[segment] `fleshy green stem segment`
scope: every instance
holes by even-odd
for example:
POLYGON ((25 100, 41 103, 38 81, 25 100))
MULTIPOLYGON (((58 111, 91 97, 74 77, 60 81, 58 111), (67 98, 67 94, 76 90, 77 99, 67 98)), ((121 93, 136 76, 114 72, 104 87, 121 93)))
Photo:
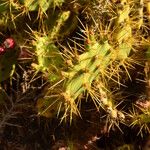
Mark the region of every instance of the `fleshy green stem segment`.
MULTIPOLYGON (((112 60, 114 61, 118 60, 121 61, 126 59, 129 55, 132 48, 132 44, 133 44, 131 40, 132 34, 132 30, 130 24, 128 23, 129 21, 130 6, 129 5, 125 0, 121 0, 121 4, 124 8, 118 10, 118 17, 116 20, 116 26, 119 26, 118 27, 115 32, 113 37, 118 44, 118 46, 115 50, 113 46, 109 44, 107 40, 105 41, 101 44, 97 41, 94 35, 90 35, 90 42, 87 46, 86 48, 86 52, 80 55, 79 55, 77 64, 72 67, 71 70, 65 73, 66 77, 68 78, 66 83, 64 87, 65 87, 65 91, 63 94, 66 101, 70 106, 70 111, 78 115, 78 111, 77 106, 75 107, 76 99, 86 91, 90 93, 91 88, 92 90, 92 85, 93 81, 97 79, 106 69, 112 60), (124 23, 123 27, 122 28, 121 24, 124 23), (77 108, 75 109, 71 109, 73 108, 77 108)), ((111 115, 112 116, 117 113, 117 112, 113 105, 113 102, 108 101, 107 95, 105 91, 100 88, 99 88, 101 92, 100 93, 100 94, 105 95, 105 101, 102 97, 96 98, 98 99, 97 101, 98 105, 103 105, 103 107, 108 108, 111 115)))
POLYGON ((54 24, 53 28, 51 28, 48 34, 49 35, 40 36, 35 34, 35 36, 36 40, 34 42, 36 54, 37 56, 38 64, 33 64, 37 71, 42 71, 48 78, 50 82, 55 82, 60 79, 60 70, 57 68, 61 68, 63 65, 63 60, 59 51, 59 49, 55 44, 54 40, 58 38, 59 37, 59 33, 61 29, 61 28, 67 19, 68 19, 70 15, 70 11, 65 11, 61 13, 63 14, 59 14, 58 18, 55 21, 54 19, 54 24))

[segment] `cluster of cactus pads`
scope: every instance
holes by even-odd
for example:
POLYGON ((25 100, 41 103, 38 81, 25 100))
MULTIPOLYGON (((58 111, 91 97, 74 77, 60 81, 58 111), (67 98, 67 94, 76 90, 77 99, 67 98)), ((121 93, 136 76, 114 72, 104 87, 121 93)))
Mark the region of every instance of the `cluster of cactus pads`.
MULTIPOLYGON (((2 85, 17 73, 17 68, 21 63, 31 69, 33 73, 33 78, 38 75, 46 82, 46 86, 42 89, 41 94, 36 100, 36 106, 37 114, 51 119, 56 118, 61 122, 68 122, 72 125, 74 121, 87 118, 83 117, 85 112, 91 109, 98 113, 100 120, 102 119, 106 127, 105 132, 109 132, 117 128, 122 132, 121 125, 127 126, 136 130, 138 134, 142 136, 146 133, 150 134, 150 53, 150 0, 74 0, 76 1, 68 0, 0 0, 0 36, 2 37, 0 51, 0 81, 2 85), (133 91, 134 87, 129 87, 127 84, 137 82, 132 86, 144 85, 145 89, 139 89, 145 97, 138 96, 134 99, 132 95, 137 95, 137 91, 133 91), (17 44, 9 47, 11 40, 17 44), (22 57, 28 61, 19 61, 22 57), (27 56, 31 53, 29 61, 27 56), (23 50, 28 48, 28 52, 23 50), (140 74, 140 78, 137 78, 138 74, 140 74)), ((124 150, 124 146, 117 149, 124 150)), ((132 149, 129 145, 127 149, 132 149)))

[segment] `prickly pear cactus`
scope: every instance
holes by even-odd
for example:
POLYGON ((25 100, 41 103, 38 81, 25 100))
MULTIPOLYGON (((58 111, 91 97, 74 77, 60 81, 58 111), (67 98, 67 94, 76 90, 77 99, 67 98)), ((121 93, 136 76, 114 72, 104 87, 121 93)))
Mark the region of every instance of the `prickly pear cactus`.
POLYGON ((60 68, 61 68, 63 64, 63 60, 60 54, 59 50, 55 45, 54 43, 51 43, 50 38, 46 36, 44 37, 39 37, 36 41, 36 43, 34 43, 36 47, 35 46, 37 57, 38 55, 38 64, 33 64, 37 71, 41 71, 45 73, 46 74, 47 74, 49 81, 51 81, 53 82, 59 79, 60 74, 60 70, 57 69, 60 68))
MULTIPOLYGON (((64 85, 64 92, 62 92, 62 98, 60 99, 64 99, 65 114, 63 115, 66 116, 68 112, 71 120, 72 120, 73 113, 80 116, 80 113, 78 103, 78 99, 80 99, 81 95, 86 92, 90 94, 93 99, 95 105, 97 109, 99 109, 101 105, 110 114, 111 118, 125 118, 125 116, 120 112, 116 110, 113 100, 109 99, 106 92, 104 87, 100 86, 95 87, 98 89, 99 94, 96 95, 97 91, 93 90, 93 86, 92 85, 94 81, 95 81, 106 74, 105 71, 109 65, 116 61, 121 61, 119 62, 125 61, 127 60, 132 49, 133 42, 132 33, 132 29, 128 21, 129 21, 130 5, 124 1, 122 1, 123 8, 122 9, 118 9, 118 16, 114 21, 114 22, 117 27, 118 28, 114 27, 115 31, 113 35, 113 38, 117 45, 114 49, 113 45, 108 43, 109 38, 107 39, 101 39, 101 41, 96 40, 96 35, 93 33, 89 31, 88 35, 86 35, 88 42, 86 46, 85 47, 85 51, 83 54, 74 56, 77 57, 77 61, 75 64, 71 63, 72 64, 71 69, 65 72, 63 72, 63 74, 66 79, 66 81, 64 85), (123 22, 124 26, 121 26, 123 22)), ((97 85, 101 84, 99 80, 97 85)), ((59 102, 62 103, 62 101, 59 102)), ((120 65, 119 63, 117 64, 120 65)))
POLYGON ((58 80, 60 75, 60 70, 57 68, 61 68, 63 65, 63 60, 59 50, 57 46, 55 45, 54 40, 58 38, 59 37, 59 33, 64 23, 69 17, 70 12, 69 11, 65 11, 64 13, 63 11, 61 15, 60 13, 58 17, 55 21, 54 19, 54 24, 55 26, 49 30, 49 34, 41 37, 37 35, 35 35, 36 40, 34 41, 36 56, 37 54, 38 64, 34 65, 37 70, 38 71, 42 71, 42 72, 47 74, 50 81, 54 81, 58 80))
MULTIPOLYGON (((81 125, 85 123, 88 126, 93 126, 98 129, 82 144, 85 149, 98 139, 97 135, 103 138, 109 134, 118 132, 124 130, 132 130, 142 137, 150 133, 150 53, 150 40, 149 36, 150 30, 150 2, 146 0, 89 0, 0 0, 0 36, 3 36, 0 40, 0 82, 2 87, 7 90, 10 85, 6 82, 1 82, 11 78, 12 84, 10 88, 14 90, 19 89, 19 92, 14 92, 14 98, 28 95, 28 90, 40 91, 39 96, 33 93, 34 101, 36 105, 37 114, 54 120, 65 121, 71 125, 74 119, 78 125, 78 119, 83 119, 81 125), (19 56, 19 50, 14 46, 12 38, 7 38, 3 43, 2 39, 13 34, 19 44, 22 54, 19 56), (16 82, 21 85, 17 89, 15 86, 16 82), (137 98, 143 91, 143 98, 137 98), (25 62, 17 57, 25 58, 25 62)), ((113 148, 118 150, 133 149, 132 144, 122 143, 113 148)), ((0 90, 0 102, 6 99, 4 91, 0 90)), ((113 138, 115 138, 116 134, 113 134, 113 138)), ((70 138, 75 138, 71 134, 70 138)), ((72 141, 70 145, 75 145, 72 141)), ((17 101, 12 98, 13 102, 17 101)))

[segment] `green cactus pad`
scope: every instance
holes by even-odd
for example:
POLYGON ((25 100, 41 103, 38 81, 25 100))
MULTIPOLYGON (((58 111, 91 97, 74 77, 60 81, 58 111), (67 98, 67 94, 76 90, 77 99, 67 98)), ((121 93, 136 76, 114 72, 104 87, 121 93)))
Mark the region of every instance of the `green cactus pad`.
POLYGON ((59 78, 57 73, 59 72, 59 69, 57 71, 57 68, 59 68, 62 66, 63 62, 63 61, 58 48, 54 44, 50 42, 49 37, 45 36, 46 37, 39 37, 34 44, 36 48, 35 50, 37 55, 38 63, 38 64, 34 67, 38 70, 46 73, 47 72, 48 77, 50 81, 54 81, 58 79, 59 78))
POLYGON ((82 92, 86 90, 86 87, 83 86, 87 83, 90 87, 94 79, 96 79, 97 76, 100 72, 100 68, 105 68, 109 64, 110 56, 109 51, 111 47, 106 40, 102 45, 95 41, 93 41, 94 43, 88 46, 88 52, 86 52, 79 56, 79 59, 78 64, 73 67, 69 73, 68 71, 68 80, 65 86, 67 95, 75 100, 82 92))

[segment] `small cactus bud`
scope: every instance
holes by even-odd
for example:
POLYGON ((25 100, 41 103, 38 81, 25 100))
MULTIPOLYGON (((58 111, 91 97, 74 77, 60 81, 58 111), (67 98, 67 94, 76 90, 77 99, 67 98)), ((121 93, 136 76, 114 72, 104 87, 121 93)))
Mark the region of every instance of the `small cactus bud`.
POLYGON ((8 49, 13 49, 15 46, 15 42, 13 38, 9 38, 5 39, 5 41, 3 43, 4 47, 8 49))

